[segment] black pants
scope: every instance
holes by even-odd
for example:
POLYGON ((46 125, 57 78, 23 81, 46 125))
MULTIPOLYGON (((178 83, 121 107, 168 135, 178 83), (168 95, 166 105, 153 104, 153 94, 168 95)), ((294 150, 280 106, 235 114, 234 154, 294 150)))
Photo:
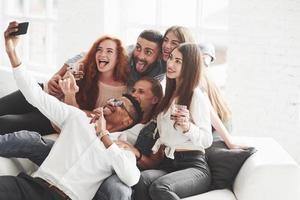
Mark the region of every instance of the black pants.
POLYGON ((17 176, 0 176, 0 200, 63 200, 64 198, 50 189, 50 188, 45 187, 35 181, 35 179, 23 173, 22 173, 17 176))
POLYGON ((23 130, 36 131, 42 135, 46 135, 55 132, 49 120, 37 109, 27 102, 22 93, 19 90, 1 98, 0 99, 0 135, 17 131, 23 130))

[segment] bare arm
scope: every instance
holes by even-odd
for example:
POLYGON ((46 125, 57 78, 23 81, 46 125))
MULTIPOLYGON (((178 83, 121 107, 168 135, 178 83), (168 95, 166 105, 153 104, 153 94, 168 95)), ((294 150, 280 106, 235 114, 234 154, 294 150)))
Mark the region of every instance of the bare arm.
POLYGON ((212 125, 223 140, 228 148, 232 149, 237 148, 246 148, 247 146, 240 144, 236 143, 233 138, 229 133, 224 125, 215 111, 212 106, 210 106, 211 120, 212 125))
POLYGON ((6 51, 9 57, 14 74, 17 85, 24 96, 28 102, 37 108, 50 120, 56 125, 60 128, 63 123, 68 117, 74 110, 68 106, 62 103, 55 98, 43 92, 41 88, 34 79, 27 71, 25 67, 21 65, 21 61, 18 56, 16 49, 19 39, 19 38, 15 36, 11 36, 10 33, 17 31, 18 22, 11 22, 6 30, 4 34, 5 40, 6 51))

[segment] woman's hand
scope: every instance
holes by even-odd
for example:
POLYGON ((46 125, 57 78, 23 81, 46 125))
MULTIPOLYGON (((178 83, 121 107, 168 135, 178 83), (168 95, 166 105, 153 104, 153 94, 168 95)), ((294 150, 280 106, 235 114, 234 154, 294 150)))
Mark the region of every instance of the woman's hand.
POLYGON ((231 140, 227 142, 225 142, 226 146, 230 149, 246 149, 250 146, 248 146, 244 144, 239 143, 235 141, 233 141, 235 140, 231 138, 231 140))
POLYGON ((18 23, 15 21, 11 22, 10 22, 8 27, 7 28, 4 33, 5 42, 6 52, 9 53, 14 52, 18 43, 19 39, 19 37, 18 36, 14 36, 10 35, 12 33, 18 31, 18 23))
POLYGON ((188 132, 190 128, 190 113, 188 109, 186 108, 180 108, 179 110, 178 108, 175 114, 172 119, 175 121, 174 126, 175 128, 179 128, 184 132, 188 132))

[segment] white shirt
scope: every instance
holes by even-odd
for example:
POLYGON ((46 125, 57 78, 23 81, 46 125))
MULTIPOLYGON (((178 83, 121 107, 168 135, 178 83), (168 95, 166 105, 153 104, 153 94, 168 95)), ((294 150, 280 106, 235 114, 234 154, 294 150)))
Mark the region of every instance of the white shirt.
POLYGON ((44 92, 22 65, 14 69, 14 75, 18 86, 28 102, 39 109, 45 116, 61 129, 61 133, 49 154, 38 170, 34 173, 33 177, 40 177, 59 188, 73 200, 88 200, 92 199, 104 179, 110 176, 114 171, 125 184, 131 186, 137 183, 139 179, 140 172, 136 166, 136 160, 134 155, 131 151, 121 150, 115 143, 106 149, 103 144, 96 135, 94 126, 89 123, 90 120, 83 111, 63 103, 58 100, 54 97, 49 95, 44 92))
POLYGON ((110 133, 110 138, 113 140, 121 140, 126 141, 131 144, 133 145, 135 144, 137 139, 140 132, 146 125, 147 124, 143 124, 139 123, 129 129, 123 130, 125 131, 117 132, 110 133))
POLYGON ((204 149, 209 147, 212 143, 212 134, 210 114, 210 103, 207 95, 203 93, 200 88, 196 88, 194 91, 189 111, 190 111, 191 119, 190 128, 188 132, 184 133, 180 130, 174 129, 174 121, 170 119, 171 112, 171 108, 175 102, 173 101, 167 112, 159 114, 157 118, 157 127, 159 132, 160 138, 157 140, 152 149, 156 153, 161 145, 163 144, 166 146, 165 151, 165 155, 170 158, 174 159, 174 153, 176 149, 193 150, 199 150, 203 152, 205 151, 204 149))

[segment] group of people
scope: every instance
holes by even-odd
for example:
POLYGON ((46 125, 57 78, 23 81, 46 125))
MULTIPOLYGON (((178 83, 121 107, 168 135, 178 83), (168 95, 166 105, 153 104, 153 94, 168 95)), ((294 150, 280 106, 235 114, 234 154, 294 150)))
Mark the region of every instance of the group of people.
POLYGON ((51 200, 70 199, 110 199, 179 199, 208 191, 212 179, 205 155, 205 151, 212 143, 214 134, 218 134, 229 148, 238 148, 243 147, 234 142, 225 125, 230 124, 231 114, 218 89, 205 73, 207 67, 215 58, 214 54, 204 46, 196 44, 189 29, 179 26, 172 26, 162 35, 159 31, 145 30, 138 36, 136 44, 128 53, 120 39, 110 36, 103 36, 96 40, 88 52, 80 54, 68 60, 54 76, 46 84, 38 84, 32 77, 17 54, 16 48, 20 38, 10 34, 17 31, 18 22, 11 22, 4 33, 6 49, 19 90, 0 99, 0 156, 28 158, 39 166, 38 170, 31 175, 21 173, 17 176, 0 176, 0 199, 47 199, 51 200), (54 132, 60 133, 56 141, 41 137, 54 132), (160 81, 165 82, 165 90, 163 91, 160 81))

